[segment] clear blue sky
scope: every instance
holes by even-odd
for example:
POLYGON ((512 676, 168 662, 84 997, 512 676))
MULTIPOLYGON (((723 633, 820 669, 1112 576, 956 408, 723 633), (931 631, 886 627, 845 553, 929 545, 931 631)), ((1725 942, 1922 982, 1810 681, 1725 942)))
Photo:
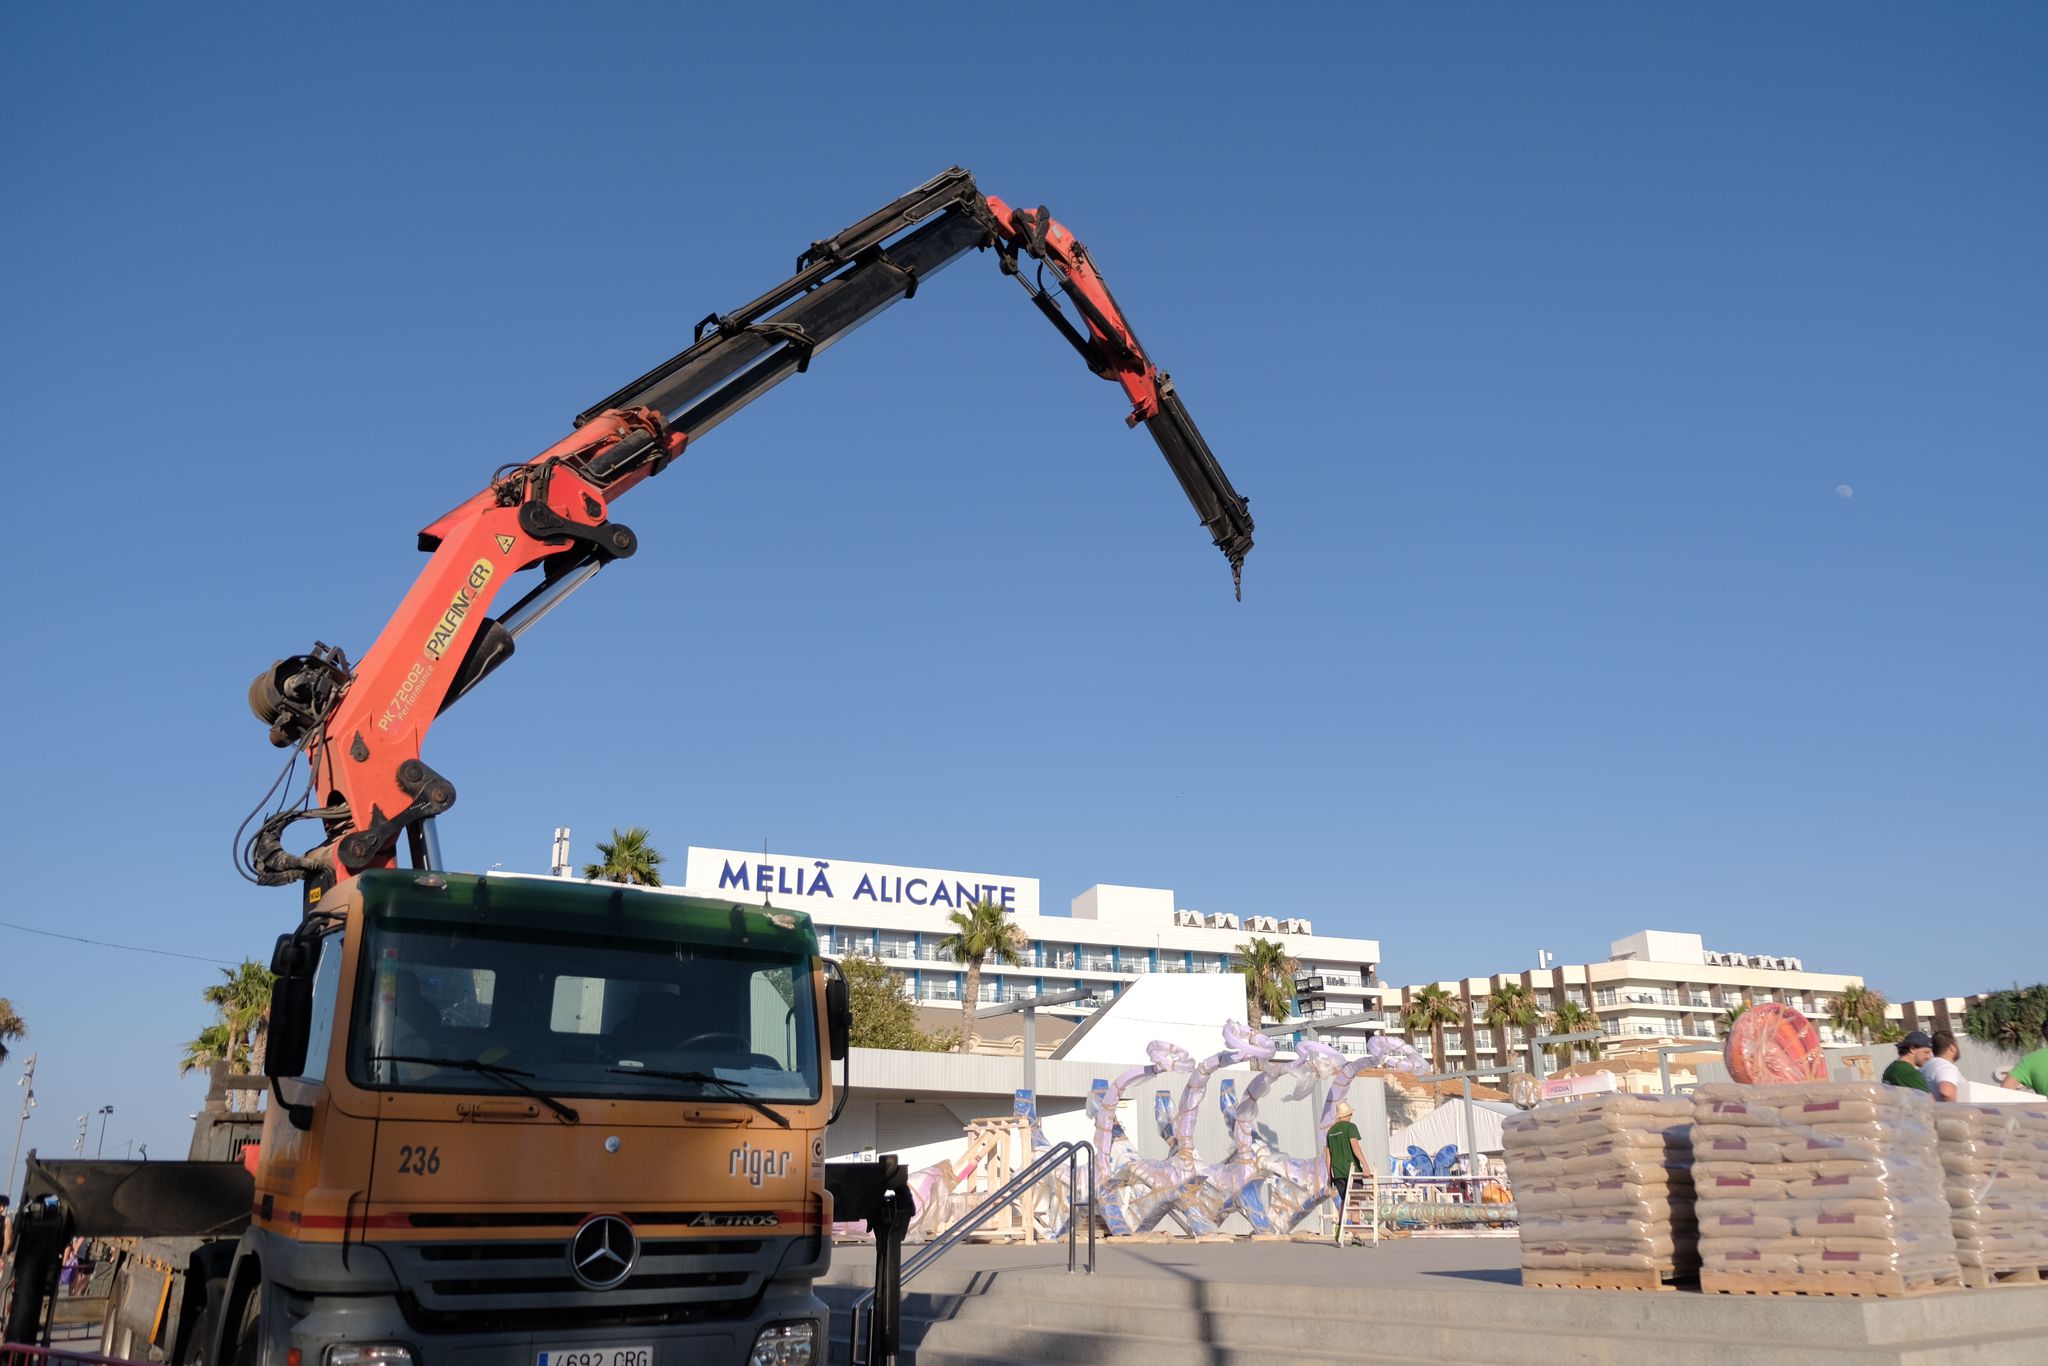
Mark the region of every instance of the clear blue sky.
MULTIPOLYGON (((4 920, 220 958, 262 953, 297 905, 234 877, 229 838, 278 762, 242 701, 256 669, 319 638, 361 651, 419 567, 413 533, 724 310, 784 276, 799 249, 955 161, 1010 200, 1048 204, 1086 240, 1259 519, 1242 605, 1151 444, 984 257, 965 260, 619 505, 645 546, 525 640, 518 660, 436 729, 429 754, 463 794, 443 833, 458 866, 542 867, 551 829, 645 824, 674 856, 690 842, 1038 875, 1053 906, 1095 881, 1167 886, 1201 909, 1311 914, 1323 930, 1378 936, 1396 981, 1586 959, 1646 925, 1864 975, 1892 996, 1971 992, 2047 975, 2042 504, 2048 491, 2048 13, 2037 6, 1337 6, 1248 17, 1242 6, 1096 7, 1082 27, 1036 28, 988 8, 452 7, 9 6, 0 22, 7 292, 1 349, 13 475, 4 920)), ((211 968, 0 932, 0 989, 29 1019, 44 1081, 30 1144, 64 1149, 76 1114, 114 1103, 109 1139, 179 1156, 200 1089, 173 1071, 211 968)))

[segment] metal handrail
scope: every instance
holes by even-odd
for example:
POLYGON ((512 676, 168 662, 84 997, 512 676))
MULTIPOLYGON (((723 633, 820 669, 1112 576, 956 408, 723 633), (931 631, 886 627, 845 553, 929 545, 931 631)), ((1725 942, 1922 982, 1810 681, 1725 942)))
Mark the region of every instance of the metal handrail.
MULTIPOLYGON (((996 1212, 1045 1179, 1063 1161, 1067 1167, 1069 1200, 1067 1234, 1069 1275, 1076 1270, 1076 1226, 1081 1205, 1074 1198, 1077 1165, 1085 1165, 1088 1174, 1086 1274, 1094 1275, 1096 1262, 1095 1235, 1096 1186, 1094 1145, 1086 1141, 1065 1141, 1049 1147, 1017 1175, 931 1241, 901 1267, 897 1287, 899 1295, 902 1287, 996 1212)), ((862 1317, 872 1304, 877 1293, 871 1289, 855 1298, 849 1312, 848 1360, 851 1366, 870 1366, 859 1353, 862 1317)))

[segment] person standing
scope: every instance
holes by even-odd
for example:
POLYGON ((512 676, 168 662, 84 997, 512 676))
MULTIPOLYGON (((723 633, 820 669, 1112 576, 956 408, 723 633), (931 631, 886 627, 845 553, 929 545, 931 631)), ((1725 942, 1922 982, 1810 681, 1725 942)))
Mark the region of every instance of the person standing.
POLYGON ((0 1321, 4 1321, 8 1300, 7 1293, 11 1283, 12 1258, 14 1241, 14 1227, 11 1215, 11 1199, 5 1192, 0 1192, 0 1321))
POLYGON ((2029 1090, 2038 1095, 2048 1096, 2048 1021, 2044 1021, 2041 1034, 2043 1046, 2028 1054, 2009 1071, 2002 1084, 2006 1089, 2029 1090))
POLYGON ((1362 1150, 1360 1131, 1352 1120, 1353 1109, 1347 1102, 1339 1102, 1336 1112, 1336 1121, 1327 1132, 1326 1141, 1330 1164, 1331 1184, 1341 1208, 1350 1174, 1354 1168, 1363 1169, 1368 1165, 1362 1150))
POLYGON ((1920 1069, 1936 1102, 1953 1102, 1961 1099, 1964 1081, 1957 1062, 1959 1055, 1959 1043, 1951 1031, 1940 1030, 1933 1033, 1931 1056, 1922 1062, 1920 1069))
POLYGON ((1932 1040, 1924 1031, 1914 1030, 1905 1035, 1898 1045, 1898 1058, 1885 1069, 1881 1079, 1884 1084, 1926 1092, 1930 1089, 1919 1065, 1932 1055, 1932 1040))

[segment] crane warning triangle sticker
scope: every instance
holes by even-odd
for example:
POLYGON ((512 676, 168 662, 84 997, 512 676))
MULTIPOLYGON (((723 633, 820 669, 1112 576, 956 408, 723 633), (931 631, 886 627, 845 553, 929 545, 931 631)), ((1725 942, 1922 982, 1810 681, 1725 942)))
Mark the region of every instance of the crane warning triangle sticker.
POLYGON ((496 541, 501 553, 509 554, 515 543, 515 539, 508 535, 500 534, 496 536, 496 541))

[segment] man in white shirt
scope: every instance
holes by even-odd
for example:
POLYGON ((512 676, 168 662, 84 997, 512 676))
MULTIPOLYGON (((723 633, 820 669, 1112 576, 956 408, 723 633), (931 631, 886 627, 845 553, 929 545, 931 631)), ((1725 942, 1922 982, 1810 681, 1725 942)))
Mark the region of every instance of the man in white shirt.
POLYGON ((1951 1031, 1936 1031, 1932 1037, 1933 1053, 1920 1067, 1936 1102, 1952 1102, 1960 1099, 1964 1080, 1956 1061, 1959 1056, 1959 1044, 1951 1031))

